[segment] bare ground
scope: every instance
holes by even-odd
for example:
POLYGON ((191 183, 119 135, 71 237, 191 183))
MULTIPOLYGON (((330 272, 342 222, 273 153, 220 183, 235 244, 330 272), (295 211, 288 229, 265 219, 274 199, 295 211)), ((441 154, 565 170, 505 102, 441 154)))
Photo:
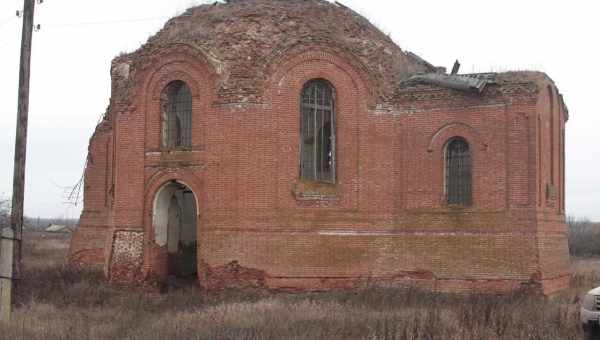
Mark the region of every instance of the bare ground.
POLYGON ((582 339, 578 315, 579 297, 589 289, 600 284, 600 258, 574 258, 572 286, 570 290, 549 298, 539 296, 517 295, 500 297, 494 296, 461 296, 436 294, 414 290, 370 288, 360 290, 319 293, 272 295, 257 291, 235 291, 214 295, 206 294, 194 286, 168 291, 162 294, 151 294, 133 290, 120 290, 106 284, 98 273, 75 273, 64 267, 64 260, 68 247, 68 235, 52 235, 41 233, 28 233, 25 245, 25 258, 26 270, 17 295, 17 305, 12 323, 0 327, 0 339, 295 339, 520 339, 582 339))

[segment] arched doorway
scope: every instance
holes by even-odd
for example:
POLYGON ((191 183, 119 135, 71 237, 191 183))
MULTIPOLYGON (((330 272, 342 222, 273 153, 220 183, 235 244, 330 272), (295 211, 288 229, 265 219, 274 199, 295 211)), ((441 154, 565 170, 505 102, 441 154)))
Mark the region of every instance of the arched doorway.
POLYGON ((164 275, 164 278, 193 279, 197 278, 197 200, 191 189, 184 184, 176 181, 171 181, 163 186, 156 194, 153 207, 153 217, 154 241, 158 247, 157 262, 155 263, 157 272, 164 275))

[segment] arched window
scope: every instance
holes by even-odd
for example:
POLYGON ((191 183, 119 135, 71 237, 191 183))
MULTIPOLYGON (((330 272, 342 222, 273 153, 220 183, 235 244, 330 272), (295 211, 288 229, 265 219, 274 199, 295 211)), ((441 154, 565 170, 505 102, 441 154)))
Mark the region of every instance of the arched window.
POLYGON ((469 206, 472 202, 472 184, 471 161, 471 157, 469 145, 466 140, 459 138, 453 138, 446 144, 445 159, 445 191, 448 205, 454 205, 469 206))
POLYGON ((180 148, 191 147, 191 141, 192 100, 191 93, 187 85, 182 81, 177 80, 169 83, 165 89, 162 97, 163 121, 163 146, 167 148, 180 148))
POLYGON ((301 179, 331 183, 335 183, 335 103, 333 87, 326 80, 320 79, 312 80, 305 84, 301 94, 300 147, 300 175, 301 179))

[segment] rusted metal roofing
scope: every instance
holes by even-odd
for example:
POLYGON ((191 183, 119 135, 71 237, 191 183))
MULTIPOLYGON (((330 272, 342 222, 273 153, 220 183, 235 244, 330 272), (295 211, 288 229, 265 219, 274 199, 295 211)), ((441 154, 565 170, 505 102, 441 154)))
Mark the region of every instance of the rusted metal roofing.
POLYGON ((416 75, 408 79, 407 82, 421 82, 431 84, 463 91, 467 91, 479 93, 482 93, 487 85, 495 82, 495 74, 490 73, 462 75, 452 75, 436 73, 428 73, 416 75))

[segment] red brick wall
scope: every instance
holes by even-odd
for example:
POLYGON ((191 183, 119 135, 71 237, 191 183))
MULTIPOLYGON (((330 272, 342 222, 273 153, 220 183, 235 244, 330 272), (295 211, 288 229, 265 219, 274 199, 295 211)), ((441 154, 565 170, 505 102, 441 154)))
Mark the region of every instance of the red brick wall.
MULTIPOLYGON (((560 100, 557 89, 551 84, 543 84, 537 104, 537 110, 541 124, 540 135, 537 139, 543 141, 538 147, 540 160, 538 160, 538 189, 542 188, 541 196, 538 192, 538 211, 537 220, 539 261, 542 280, 552 280, 566 283, 570 265, 568 254, 568 233, 565 221, 564 199, 564 151, 563 147, 565 122, 566 118, 563 104, 560 100)), ((558 284, 553 283, 548 285, 550 289, 558 284)))
POLYGON ((550 159, 555 159, 555 183, 560 186, 557 202, 564 199, 559 131, 564 127, 564 114, 558 119, 562 105, 556 101, 556 120, 552 133, 546 123, 550 118, 546 79, 507 88, 494 84, 480 96, 429 86, 404 87, 392 103, 376 103, 373 78, 349 56, 321 49, 284 55, 272 63, 264 88, 265 103, 227 103, 215 95, 225 74, 191 48, 177 46, 137 60, 131 76, 135 86, 132 105, 112 111, 114 144, 107 143, 99 133, 92 139, 90 150, 92 158, 115 164, 103 167, 98 163, 88 164, 82 228, 77 232, 72 245, 72 255, 87 247, 81 240, 94 234, 88 226, 109 226, 96 234, 108 242, 105 250, 98 256, 115 281, 133 281, 165 275, 159 249, 154 243, 152 212, 155 193, 167 182, 175 179, 189 186, 198 200, 199 283, 215 290, 231 283, 239 287, 238 274, 251 284, 280 289, 316 289, 357 286, 371 279, 448 291, 508 291, 532 285, 548 293, 567 285, 568 263, 564 215, 557 203, 540 198, 539 189, 548 182, 550 159), (337 184, 325 189, 299 181, 299 94, 304 83, 314 78, 325 78, 336 88, 337 184), (193 94, 192 150, 172 152, 161 149, 160 92, 171 80, 185 80, 193 94), (473 166, 473 206, 460 209, 445 206, 443 148, 449 138, 463 136, 471 145, 473 166), (122 245, 136 239, 141 232, 143 236, 142 254, 122 245), (126 268, 130 274, 134 265, 143 263, 135 279, 114 268, 126 268), (92 224, 92 211, 104 203, 98 223, 92 224), (555 134, 554 158, 549 156, 549 134, 555 134), (102 198, 111 196, 110 176, 114 178, 114 201, 102 198))
POLYGON ((81 216, 78 230, 74 233, 69 254, 70 262, 76 266, 89 266, 99 269, 105 269, 107 247, 110 235, 110 208, 112 197, 112 172, 113 135, 110 121, 103 121, 97 128, 90 141, 88 157, 84 181, 84 209, 81 216))

